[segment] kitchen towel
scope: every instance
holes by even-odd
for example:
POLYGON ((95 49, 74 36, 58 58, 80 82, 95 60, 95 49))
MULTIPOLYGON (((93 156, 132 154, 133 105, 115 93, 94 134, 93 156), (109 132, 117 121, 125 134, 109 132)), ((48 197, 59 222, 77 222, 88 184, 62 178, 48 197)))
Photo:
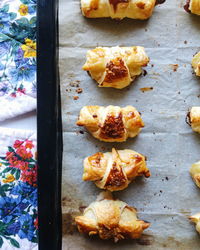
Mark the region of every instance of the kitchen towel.
POLYGON ((4 128, 0 127, 0 247, 4 250, 10 250, 19 248, 26 250, 38 250, 38 226, 37 203, 37 184, 36 141, 36 136, 35 131, 27 131, 4 128))
POLYGON ((1 0, 0 3, 0 105, 1 109, 0 116, 0 121, 17 116, 36 109, 36 0, 1 0))

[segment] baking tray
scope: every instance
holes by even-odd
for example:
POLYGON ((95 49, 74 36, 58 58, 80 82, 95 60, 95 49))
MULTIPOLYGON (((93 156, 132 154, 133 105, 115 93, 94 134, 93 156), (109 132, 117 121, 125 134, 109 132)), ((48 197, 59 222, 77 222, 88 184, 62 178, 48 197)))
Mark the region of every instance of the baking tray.
POLYGON ((37 4, 37 130, 38 152, 38 206, 39 228, 39 249, 44 250, 57 250, 61 249, 61 183, 62 151, 62 128, 60 102, 60 92, 58 66, 58 4, 56 0, 39 0, 37 4))
POLYGON ((82 17, 79 0, 59 0, 59 31, 60 56, 59 60, 60 70, 63 128, 63 153, 62 186, 63 238, 63 250, 76 249, 82 250, 89 249, 97 249, 110 250, 113 246, 116 250, 143 249, 163 250, 165 249, 176 250, 200 249, 200 239, 193 224, 187 219, 189 215, 199 212, 200 202, 200 192, 193 182, 189 174, 189 169, 192 163, 199 160, 200 150, 199 136, 185 123, 185 116, 191 106, 200 105, 199 95, 200 91, 199 79, 194 75, 191 66, 192 56, 200 49, 200 20, 198 16, 187 14, 183 8, 184 0, 168 0, 162 5, 156 7, 151 18, 145 21, 126 19, 119 22, 108 18, 96 19, 89 19, 82 17), (88 206, 100 192, 93 182, 82 182, 83 165, 82 161, 86 157, 99 151, 103 152, 110 151, 113 146, 119 149, 129 148, 147 156, 147 163, 152 175, 149 179, 139 178, 132 182, 126 190, 114 192, 114 196, 137 208, 139 218, 150 222, 151 226, 145 231, 140 241, 122 241, 116 244, 111 241, 103 241, 96 238, 85 237, 78 233, 73 222, 73 217, 81 212, 84 206, 88 206), (135 45, 144 46, 151 61, 146 69, 147 75, 138 77, 129 87, 122 90, 107 88, 98 88, 96 83, 81 68, 84 63, 87 50, 99 46, 131 46, 135 45), (75 125, 80 109, 86 105, 101 105, 106 106, 111 104, 120 106, 133 105, 140 111, 146 126, 138 136, 123 143, 109 143, 101 142, 92 137, 84 128, 80 128, 75 125), (75 92, 77 84, 84 90, 80 95, 75 92), (139 89, 145 87, 153 87, 152 91, 143 92, 139 89), (74 100, 74 96, 78 95, 79 99, 74 100))

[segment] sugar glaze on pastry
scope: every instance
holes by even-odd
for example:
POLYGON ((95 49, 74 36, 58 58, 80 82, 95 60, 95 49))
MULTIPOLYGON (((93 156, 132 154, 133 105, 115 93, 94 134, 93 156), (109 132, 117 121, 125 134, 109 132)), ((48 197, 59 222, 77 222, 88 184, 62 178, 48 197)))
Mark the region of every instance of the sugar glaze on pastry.
POLYGON ((82 13, 85 17, 90 18, 97 18, 110 17, 114 19, 122 19, 126 17, 128 18, 135 19, 140 19, 142 20, 150 18, 152 14, 154 8, 156 4, 159 4, 165 2, 162 0, 109 0, 81 0, 81 7, 82 13))
POLYGON ((77 125, 81 126, 85 126, 90 133, 96 138, 102 141, 111 142, 121 142, 125 141, 129 137, 134 137, 139 134, 144 124, 141 117, 139 113, 135 108, 131 106, 127 106, 123 108, 116 106, 110 106, 105 107, 101 106, 85 106, 81 109, 79 117, 77 123, 77 125))
POLYGON ((125 202, 118 200, 114 200, 110 192, 102 192, 96 201, 91 203, 84 211, 83 215, 75 217, 75 221, 78 227, 79 232, 90 235, 99 235, 100 238, 104 240, 109 239, 113 239, 117 241, 128 238, 133 239, 141 238, 140 237, 144 230, 150 226, 150 224, 138 219, 137 216, 137 212, 135 208, 128 206, 125 202))
POLYGON ((84 159, 84 166, 83 181, 94 181, 97 186, 102 189, 106 189, 110 191, 114 191, 121 190, 125 189, 132 180, 138 176, 143 176, 148 177, 150 176, 150 172, 146 165, 145 158, 144 156, 132 150, 127 149, 121 150, 117 150, 113 147, 112 152, 103 153, 99 152, 84 159))
POLYGON ((111 87, 121 89, 129 85, 136 77, 142 73, 142 68, 148 65, 149 59, 145 52, 144 48, 139 46, 127 47, 121 47, 118 46, 114 47, 98 47, 87 52, 86 61, 82 69, 88 71, 91 77, 97 82, 99 87, 111 87))

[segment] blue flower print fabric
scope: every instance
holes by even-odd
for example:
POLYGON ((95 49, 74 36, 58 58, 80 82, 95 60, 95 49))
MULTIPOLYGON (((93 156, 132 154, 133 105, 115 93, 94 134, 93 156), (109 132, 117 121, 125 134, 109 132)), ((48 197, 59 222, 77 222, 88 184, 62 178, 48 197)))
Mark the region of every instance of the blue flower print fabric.
POLYGON ((0 3, 0 105, 7 107, 3 112, 0 116, 0 121, 34 110, 36 107, 36 0, 1 0, 0 3), (12 106, 8 105, 12 101, 12 106))

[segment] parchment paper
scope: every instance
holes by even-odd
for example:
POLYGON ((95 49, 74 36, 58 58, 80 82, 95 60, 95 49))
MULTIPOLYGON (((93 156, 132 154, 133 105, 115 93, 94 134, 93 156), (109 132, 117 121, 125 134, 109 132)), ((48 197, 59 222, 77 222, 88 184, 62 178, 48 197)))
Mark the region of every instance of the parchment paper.
POLYGON ((164 4, 156 7, 151 19, 147 21, 139 21, 128 19, 117 21, 109 19, 86 19, 80 14, 80 0, 60 0, 60 26, 60 72, 62 92, 62 105, 64 145, 62 184, 63 222, 63 249, 93 250, 98 249, 108 250, 114 248, 118 250, 125 249, 168 249, 193 250, 200 249, 200 239, 193 224, 189 222, 188 218, 191 214, 200 212, 200 191, 194 184, 189 174, 190 165, 200 159, 200 139, 198 134, 193 132, 185 122, 185 117, 189 107, 200 105, 200 79, 195 76, 191 67, 192 56, 200 49, 200 17, 188 14, 182 8, 185 1, 177 0, 169 0, 164 4), (152 175, 149 179, 141 178, 136 179, 127 189, 114 193, 114 196, 137 208, 139 218, 151 222, 151 226, 140 241, 125 241, 115 244, 110 241, 102 241, 95 238, 90 238, 79 234, 73 224, 73 216, 80 213, 83 208, 95 200, 100 191, 92 182, 82 182, 83 162, 84 158, 99 151, 105 152, 110 151, 113 146, 119 149, 132 149, 147 156, 147 163, 152 175), (99 46, 130 46, 137 45, 144 46, 151 60, 150 64, 146 69, 148 73, 146 76, 141 76, 128 88, 121 90, 106 88, 98 88, 96 83, 81 68, 85 61, 86 50, 99 46), (137 138, 129 139, 123 143, 107 143, 96 140, 82 128, 75 125, 80 109, 85 105, 105 105, 134 105, 141 113, 146 126, 137 138), (153 87, 153 91, 141 92, 142 87, 153 87), (79 86, 84 91, 79 94, 75 93, 79 86))

